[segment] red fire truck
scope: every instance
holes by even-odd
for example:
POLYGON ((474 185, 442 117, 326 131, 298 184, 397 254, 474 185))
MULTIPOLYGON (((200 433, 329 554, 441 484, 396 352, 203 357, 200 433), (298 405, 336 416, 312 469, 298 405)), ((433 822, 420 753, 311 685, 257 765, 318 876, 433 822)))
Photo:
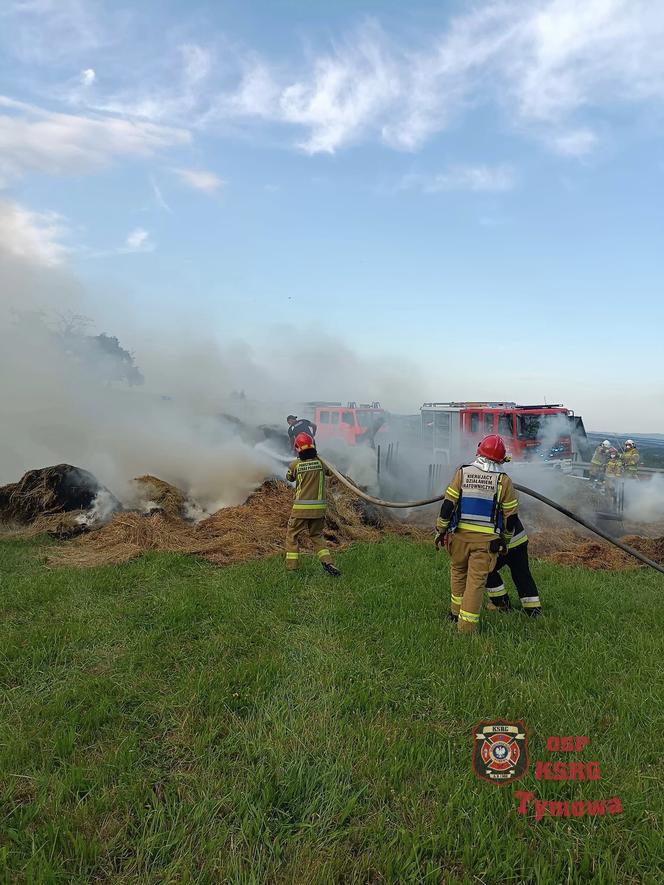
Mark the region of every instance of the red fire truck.
POLYGON ((536 458, 546 460, 576 459, 579 448, 587 438, 582 419, 561 404, 520 405, 514 402, 433 402, 423 404, 421 411, 422 440, 425 448, 447 464, 472 459, 480 440, 487 434, 497 433, 502 436, 514 460, 532 460, 536 458))
POLYGON ((341 440, 351 446, 366 444, 373 446, 376 433, 385 433, 386 412, 377 401, 367 404, 358 404, 350 401, 345 406, 338 402, 320 402, 308 403, 311 419, 317 426, 316 440, 322 442, 335 439, 341 440))

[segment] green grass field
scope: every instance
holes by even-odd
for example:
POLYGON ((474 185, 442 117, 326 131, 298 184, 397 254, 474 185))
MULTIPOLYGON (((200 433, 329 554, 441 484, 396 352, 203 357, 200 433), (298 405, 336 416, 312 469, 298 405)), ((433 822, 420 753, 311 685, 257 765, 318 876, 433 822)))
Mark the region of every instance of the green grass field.
POLYGON ((484 612, 482 634, 463 638, 444 620, 449 592, 446 556, 429 547, 391 538, 378 545, 358 545, 337 558, 345 577, 332 581, 308 558, 300 574, 286 575, 280 557, 223 570, 177 555, 151 555, 126 566, 80 571, 46 571, 40 561, 44 542, 0 541, 0 691, 0 881, 42 883, 250 883, 417 882, 444 883, 660 883, 664 881, 663 791, 664 733, 664 579, 656 573, 593 573, 534 563, 547 617, 539 621, 484 612), (515 786, 550 800, 621 797, 624 814, 604 817, 536 818, 517 814, 514 786, 496 787, 476 779, 471 770, 472 725, 480 719, 522 718, 530 731, 530 760, 566 757, 545 752, 548 735, 588 735, 591 744, 582 757, 602 763, 601 782, 536 782, 532 770, 515 786))

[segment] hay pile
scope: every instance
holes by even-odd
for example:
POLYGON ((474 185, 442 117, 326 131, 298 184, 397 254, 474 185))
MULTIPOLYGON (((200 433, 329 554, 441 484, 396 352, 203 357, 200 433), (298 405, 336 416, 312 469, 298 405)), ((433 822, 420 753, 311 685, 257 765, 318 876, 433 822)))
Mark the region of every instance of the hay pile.
POLYGON ((89 471, 67 464, 60 465, 28 471, 19 481, 0 488, 0 530, 25 537, 47 533, 59 539, 66 539, 86 531, 100 522, 112 512, 121 508, 119 502, 89 471))
POLYGON ((153 475, 147 474, 133 480, 135 498, 141 509, 147 513, 158 511, 175 518, 186 518, 191 503, 181 490, 169 483, 164 481, 153 475))
MULTIPOLYGON (((186 523, 178 513, 178 501, 165 493, 164 501, 167 506, 146 514, 133 511, 116 514, 108 524, 83 536, 55 551, 48 558, 50 565, 84 567, 127 562, 147 551, 175 552, 199 556, 220 566, 268 556, 282 551, 287 523, 291 510, 293 491, 284 481, 268 480, 241 505, 222 509, 195 525, 186 523)), ((357 504, 357 499, 334 481, 330 481, 325 538, 331 547, 340 547, 357 540, 373 541, 381 537, 382 518, 376 509, 357 504)))
MULTIPOLYGON (((530 535, 529 551, 533 555, 566 566, 579 566, 594 570, 623 570, 644 567, 637 560, 610 544, 589 533, 580 534, 572 530, 567 530, 530 535)), ((655 561, 664 564, 664 538, 646 538, 634 535, 627 535, 620 540, 655 561)))
POLYGON ((60 465, 28 471, 19 481, 0 488, 0 521, 29 524, 38 518, 58 514, 84 511, 90 508, 97 495, 102 488, 94 476, 87 471, 67 464, 60 465))

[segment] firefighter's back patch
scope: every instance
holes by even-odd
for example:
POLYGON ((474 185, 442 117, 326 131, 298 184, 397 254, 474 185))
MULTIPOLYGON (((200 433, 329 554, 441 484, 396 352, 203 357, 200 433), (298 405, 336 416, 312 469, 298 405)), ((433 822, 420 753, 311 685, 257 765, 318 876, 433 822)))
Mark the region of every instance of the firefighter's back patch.
POLYGON ((522 721, 510 722, 503 720, 497 720, 492 722, 483 721, 476 724, 473 729, 473 754, 472 763, 474 772, 477 777, 497 785, 509 784, 525 774, 528 764, 527 741, 527 731, 522 721))

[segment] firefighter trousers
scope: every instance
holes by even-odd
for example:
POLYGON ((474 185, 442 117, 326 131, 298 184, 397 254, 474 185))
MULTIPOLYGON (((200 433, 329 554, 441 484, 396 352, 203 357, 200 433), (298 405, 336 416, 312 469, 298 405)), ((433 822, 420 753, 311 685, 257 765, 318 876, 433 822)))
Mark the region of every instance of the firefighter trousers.
POLYGON ((490 600, 498 607, 505 604, 508 596, 500 571, 504 566, 508 567, 522 605, 524 609, 540 608, 541 604, 538 593, 538 589, 529 567, 528 542, 526 541, 508 551, 508 553, 499 557, 495 567, 488 576, 486 586, 490 600))
POLYGON ((299 564, 300 548, 301 542, 308 537, 321 563, 331 563, 330 553, 322 536, 325 524, 325 517, 313 518, 291 517, 287 523, 286 545, 286 566, 288 570, 296 570, 299 564))
POLYGON ((489 547, 490 540, 484 536, 470 532, 456 532, 451 535, 449 550, 451 565, 451 612, 458 617, 458 628, 460 632, 474 632, 477 628, 488 574, 493 570, 497 560, 497 555, 490 552, 489 547))

